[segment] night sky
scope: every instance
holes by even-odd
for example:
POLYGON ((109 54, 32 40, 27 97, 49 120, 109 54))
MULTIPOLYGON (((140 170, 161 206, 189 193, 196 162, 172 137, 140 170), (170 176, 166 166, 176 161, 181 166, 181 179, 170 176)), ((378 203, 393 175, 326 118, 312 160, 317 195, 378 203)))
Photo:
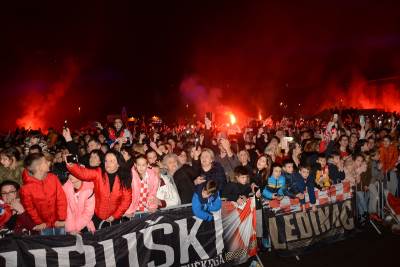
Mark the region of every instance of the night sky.
MULTIPOLYGON (((183 112, 187 103, 195 107, 194 99, 183 94, 181 84, 186 79, 194 79, 208 94, 218 87, 215 101, 222 105, 232 107, 252 116, 260 111, 264 114, 276 113, 282 100, 292 107, 301 102, 305 112, 316 108, 312 105, 325 97, 334 98, 336 92, 345 98, 356 81, 366 81, 400 75, 400 1, 216 1, 208 1, 110 1, 106 3, 85 1, 47 4, 41 1, 31 1, 27 4, 16 3, 1 7, 0 77, 2 129, 15 127, 18 118, 37 118, 41 126, 60 125, 66 117, 77 124, 94 119, 105 119, 105 115, 120 112, 122 106, 126 106, 129 113, 150 115, 157 114, 170 118, 183 112)), ((398 89, 391 88, 390 94, 397 97, 398 89)))

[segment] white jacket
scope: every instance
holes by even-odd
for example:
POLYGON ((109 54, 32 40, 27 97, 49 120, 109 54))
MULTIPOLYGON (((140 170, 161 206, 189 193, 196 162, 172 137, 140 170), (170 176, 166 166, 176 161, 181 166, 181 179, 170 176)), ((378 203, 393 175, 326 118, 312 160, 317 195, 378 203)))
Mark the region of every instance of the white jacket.
POLYGON ((173 179, 173 178, 168 175, 164 174, 160 175, 162 181, 161 181, 156 195, 158 199, 163 200, 166 202, 166 207, 176 206, 181 204, 180 196, 179 196, 176 185, 173 179))

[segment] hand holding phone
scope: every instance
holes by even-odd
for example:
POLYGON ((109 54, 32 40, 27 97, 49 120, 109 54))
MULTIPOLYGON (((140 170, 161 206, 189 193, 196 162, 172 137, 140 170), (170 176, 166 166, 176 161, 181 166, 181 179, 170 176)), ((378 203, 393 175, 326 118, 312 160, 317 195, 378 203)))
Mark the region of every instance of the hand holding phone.
POLYGON ((66 160, 67 163, 78 163, 78 157, 75 155, 67 155, 66 160))

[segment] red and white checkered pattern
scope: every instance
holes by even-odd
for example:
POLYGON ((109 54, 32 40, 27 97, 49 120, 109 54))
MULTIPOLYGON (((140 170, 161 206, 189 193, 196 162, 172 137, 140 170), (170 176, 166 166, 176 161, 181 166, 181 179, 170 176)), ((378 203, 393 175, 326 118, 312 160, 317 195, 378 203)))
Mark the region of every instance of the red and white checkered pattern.
MULTIPOLYGON (((316 201, 316 205, 323 205, 342 201, 348 199, 352 197, 351 187, 350 182, 346 181, 339 184, 332 185, 329 189, 330 190, 322 191, 315 189, 316 201)), ((289 212, 300 211, 301 207, 300 200, 296 198, 297 199, 292 199, 286 196, 281 200, 276 200, 266 201, 267 205, 275 212, 289 212)), ((306 208, 309 208, 310 206, 308 193, 305 193, 306 208)))
POLYGON ((148 189, 148 185, 146 179, 142 179, 140 185, 140 191, 138 207, 138 211, 147 211, 146 205, 147 203, 148 189))
POLYGON ((243 263, 247 261, 249 257, 257 255, 256 219, 256 213, 255 198, 252 197, 247 200, 245 205, 241 207, 238 207, 237 203, 232 201, 223 201, 221 210, 222 218, 222 222, 224 230, 224 238, 227 251, 231 253, 239 253, 236 258, 231 264, 234 265, 243 263))

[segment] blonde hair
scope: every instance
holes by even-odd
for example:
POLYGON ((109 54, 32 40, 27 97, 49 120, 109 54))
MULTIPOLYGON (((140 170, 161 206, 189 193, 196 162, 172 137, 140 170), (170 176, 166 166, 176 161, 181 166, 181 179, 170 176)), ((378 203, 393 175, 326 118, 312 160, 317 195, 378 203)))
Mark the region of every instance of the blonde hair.
POLYGON ((142 144, 134 144, 133 147, 133 151, 140 154, 144 155, 145 153, 144 149, 144 145, 142 144))
POLYGON ((212 161, 216 160, 215 159, 215 156, 213 151, 211 149, 207 148, 203 148, 202 151, 201 155, 202 154, 206 152, 209 153, 212 161))

